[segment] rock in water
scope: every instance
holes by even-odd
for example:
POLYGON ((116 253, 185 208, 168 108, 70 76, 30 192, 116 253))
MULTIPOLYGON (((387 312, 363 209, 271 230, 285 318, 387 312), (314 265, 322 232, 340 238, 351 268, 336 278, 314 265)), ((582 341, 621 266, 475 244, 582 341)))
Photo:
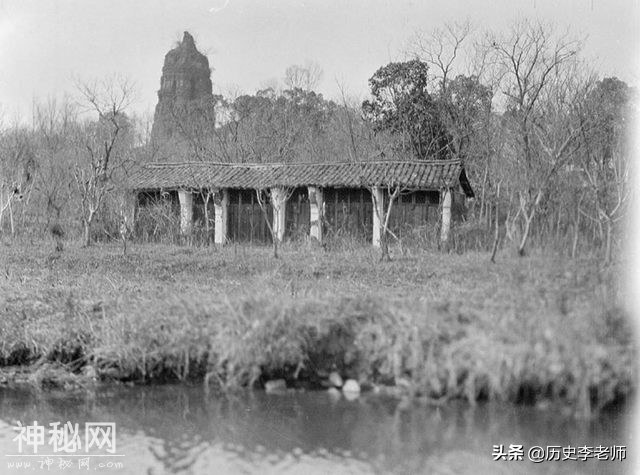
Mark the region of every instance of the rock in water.
POLYGON ((347 379, 349 380, 346 380, 341 390, 345 393, 355 394, 359 394, 360 392, 360 386, 358 382, 356 380, 352 379, 347 379))
POLYGON ((328 394, 331 400, 339 400, 341 397, 341 392, 337 389, 334 387, 330 387, 327 391, 328 394))
POLYGON ((212 92, 211 71, 207 57, 198 51, 191 33, 185 32, 182 41, 173 49, 166 54, 162 71, 161 84, 158 94, 158 102, 156 106, 152 131, 152 137, 159 145, 169 141, 173 143, 180 141, 180 133, 181 127, 191 128, 196 127, 200 130, 208 125, 213 127, 214 98, 212 92), (202 124, 195 123, 202 120, 202 124))
POLYGON ((329 382, 331 386, 339 388, 343 386, 343 381, 339 373, 338 373, 334 371, 330 373, 329 378, 329 382))
POLYGON ((286 391, 286 381, 283 379, 277 379, 275 380, 270 380, 265 383, 265 391, 268 393, 277 393, 286 391))

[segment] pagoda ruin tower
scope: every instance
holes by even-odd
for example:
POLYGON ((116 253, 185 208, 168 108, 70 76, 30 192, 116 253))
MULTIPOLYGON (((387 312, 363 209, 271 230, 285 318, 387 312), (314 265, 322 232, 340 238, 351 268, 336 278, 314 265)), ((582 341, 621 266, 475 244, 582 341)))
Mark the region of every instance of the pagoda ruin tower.
POLYGON ((213 111, 214 101, 212 92, 211 71, 207 57, 198 51, 192 35, 185 31, 181 42, 166 54, 162 71, 160 90, 158 92, 158 102, 155 109, 152 131, 152 138, 157 141, 174 141, 179 140, 179 130, 183 127, 193 127, 194 121, 209 122, 213 123, 213 111))

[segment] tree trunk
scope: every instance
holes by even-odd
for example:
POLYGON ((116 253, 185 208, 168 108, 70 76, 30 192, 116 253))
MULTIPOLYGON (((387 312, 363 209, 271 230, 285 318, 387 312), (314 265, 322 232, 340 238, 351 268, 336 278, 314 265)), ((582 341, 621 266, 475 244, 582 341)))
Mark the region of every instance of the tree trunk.
POLYGON ((537 194, 535 199, 530 208, 529 214, 527 215, 526 204, 521 198, 521 209, 523 217, 525 221, 525 225, 518 250, 518 255, 523 258, 526 254, 525 249, 530 232, 531 227, 531 223, 535 216, 536 210, 540 203, 542 198, 542 193, 540 190, 537 194))
POLYGON ((86 221, 83 221, 83 239, 84 247, 88 247, 91 245, 90 232, 90 222, 86 221))
POLYGON ((499 220, 498 205, 496 201, 495 216, 495 229, 494 240, 492 248, 492 252, 490 261, 491 263, 495 263, 495 258, 496 256, 499 243, 499 220))
POLYGON ((12 207, 12 203, 13 202, 9 201, 9 210, 10 224, 10 228, 11 234, 13 237, 15 233, 14 222, 13 211, 12 207))
POLYGON ((83 226, 84 236, 83 234, 84 247, 88 247, 92 244, 91 241, 91 227, 93 219, 95 215, 94 212, 90 212, 89 217, 83 220, 83 226))
POLYGON ((530 218, 525 217, 525 225, 521 239, 518 249, 518 256, 522 257, 526 256, 526 251, 525 249, 527 242, 530 230, 530 223, 533 218, 533 214, 530 218))
POLYGON ((604 240, 605 242, 605 232, 604 232, 601 220, 598 220, 597 225, 598 237, 601 244, 604 240))
POLYGON ((391 259, 389 253, 388 238, 387 234, 386 229, 382 229, 381 232, 380 246, 381 250, 381 262, 389 262, 391 259))
POLYGON ((208 203, 211 197, 211 194, 208 190, 206 194, 203 198, 204 200, 204 209, 205 225, 206 245, 209 246, 210 242, 210 225, 209 216, 208 203))
MULTIPOLYGON (((481 221, 486 214, 485 208, 486 206, 485 200, 486 194, 486 185, 488 178, 488 170, 489 168, 488 165, 485 167, 485 171, 483 175, 483 179, 481 187, 481 200, 480 213, 479 220, 481 221)), ((491 222, 489 221, 489 227, 491 222)))
POLYGON ((608 264, 612 262, 612 223, 609 217, 606 222, 606 237, 605 258, 605 262, 608 264))
POLYGON ((571 258, 574 259, 576 255, 578 245, 579 235, 579 220, 577 220, 574 224, 574 234, 573 238, 571 254, 571 258))

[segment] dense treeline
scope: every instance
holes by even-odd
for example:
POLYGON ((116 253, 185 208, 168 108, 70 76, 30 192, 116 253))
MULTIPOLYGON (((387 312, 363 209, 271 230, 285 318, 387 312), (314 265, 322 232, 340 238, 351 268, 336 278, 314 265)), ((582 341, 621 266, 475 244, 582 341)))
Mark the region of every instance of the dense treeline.
POLYGON ((572 256, 596 253, 610 261, 622 239, 622 220, 628 209, 630 152, 628 139, 635 103, 635 91, 617 78, 599 78, 581 56, 581 44, 546 25, 522 21, 503 34, 473 32, 467 24, 447 26, 441 30, 415 36, 406 51, 408 59, 379 67, 369 80, 371 96, 363 102, 343 95, 337 100, 328 100, 313 90, 321 76, 318 67, 289 67, 282 85, 235 97, 215 96, 213 103, 177 102, 169 112, 176 132, 169 140, 151 136, 149 124, 127 114, 133 94, 128 82, 114 79, 98 84, 78 85, 78 98, 35 103, 30 126, 3 124, 0 136, 0 227, 3 233, 45 233, 83 235, 84 242, 117 236, 125 208, 120 190, 131 166, 146 161, 284 162, 389 159, 459 159, 463 160, 476 195, 464 222, 451 232, 454 250, 477 249, 492 251, 511 245, 523 256, 530 246, 553 246, 572 256))

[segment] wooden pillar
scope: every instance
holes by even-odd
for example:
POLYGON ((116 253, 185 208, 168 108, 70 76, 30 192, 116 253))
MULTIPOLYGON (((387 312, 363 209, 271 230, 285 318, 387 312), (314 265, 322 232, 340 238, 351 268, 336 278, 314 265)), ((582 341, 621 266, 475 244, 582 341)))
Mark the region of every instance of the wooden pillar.
POLYGON ((442 192, 442 210, 441 233, 440 240, 442 245, 446 246, 448 244, 449 238, 451 219, 451 209, 452 199, 451 190, 448 188, 442 192))
POLYGON ((125 191, 123 198, 123 205, 122 216, 125 225, 128 232, 133 232, 135 225, 136 212, 137 208, 138 200, 138 191, 125 191))
POLYGON ((384 219, 384 189, 380 187, 372 187, 371 192, 372 192, 373 210, 373 236, 372 243, 374 247, 381 247, 382 220, 384 219))
POLYGON ((279 242, 283 242, 285 230, 286 202, 288 192, 283 188, 272 188, 270 191, 273 214, 273 230, 275 237, 279 242))
POLYGON ((322 231, 322 224, 324 208, 324 200, 322 188, 318 187, 310 186, 308 188, 308 192, 310 207, 310 238, 322 243, 323 236, 322 231))
POLYGON ((178 193, 180 205, 180 230, 182 234, 190 234, 192 230, 193 216, 193 196, 191 192, 184 190, 179 190, 178 193))
POLYGON ((227 189, 218 189, 214 191, 214 243, 221 246, 225 244, 227 240, 228 207, 229 199, 227 189))

